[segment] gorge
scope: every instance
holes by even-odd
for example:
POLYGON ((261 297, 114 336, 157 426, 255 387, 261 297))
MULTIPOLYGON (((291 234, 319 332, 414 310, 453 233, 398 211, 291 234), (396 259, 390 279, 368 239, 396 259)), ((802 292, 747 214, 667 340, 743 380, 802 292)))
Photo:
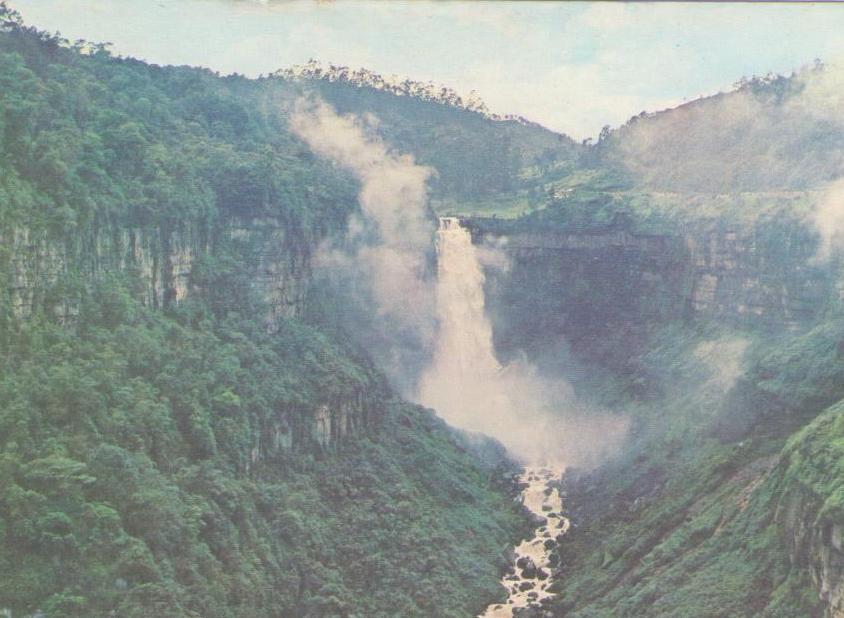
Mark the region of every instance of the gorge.
POLYGON ((816 65, 790 76, 755 77, 724 93, 633 119, 585 144, 519 118, 494 116, 479 103, 455 104, 455 92, 385 80, 373 73, 311 68, 252 79, 188 67, 158 66, 36 30, 0 4, 0 616, 166 618, 354 617, 840 616, 844 610, 844 335, 837 179, 844 129, 833 70, 816 65))

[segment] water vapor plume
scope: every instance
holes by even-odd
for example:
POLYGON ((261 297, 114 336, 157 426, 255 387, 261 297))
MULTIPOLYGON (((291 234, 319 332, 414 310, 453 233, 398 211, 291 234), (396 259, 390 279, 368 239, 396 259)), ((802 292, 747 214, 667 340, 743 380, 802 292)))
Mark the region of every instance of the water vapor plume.
POLYGON ((811 217, 811 221, 820 237, 820 243, 815 258, 819 262, 824 262, 831 258, 835 248, 842 246, 844 239, 844 178, 843 178, 829 184, 823 192, 817 202, 811 217))
POLYGON ((434 332, 433 284, 428 263, 433 240, 434 226, 427 208, 427 181, 432 173, 431 168, 417 165, 412 156, 395 153, 388 148, 374 131, 375 120, 340 114, 322 100, 301 98, 296 102, 289 123, 291 130, 316 153, 353 173, 362 183, 358 197, 363 216, 349 222, 345 247, 322 247, 316 263, 352 283, 357 293, 371 299, 376 314, 371 327, 358 332, 373 355, 399 388, 408 390, 413 371, 409 366, 418 362, 419 350, 429 350, 434 332))
POLYGON ((806 67, 789 77, 771 76, 742 81, 737 90, 697 100, 667 111, 635 117, 610 140, 611 158, 617 158, 639 183, 659 191, 689 191, 705 193, 726 193, 805 190, 822 185, 839 176, 844 169, 844 73, 838 63, 806 67))
POLYGON ((526 463, 589 466, 617 447, 626 430, 626 420, 579 404, 566 381, 546 379, 524 359, 503 366, 495 359, 490 322, 484 312, 483 267, 507 269, 507 257, 494 247, 477 248, 457 220, 445 219, 438 240, 437 279, 430 271, 430 254, 434 244, 433 214, 428 210, 426 183, 433 170, 416 164, 411 156, 393 153, 373 131, 373 121, 338 113, 323 101, 302 99, 296 103, 290 121, 291 130, 317 154, 352 172, 360 181, 361 217, 350 221, 344 245, 323 247, 316 265, 336 274, 373 304, 375 317, 356 316, 352 328, 403 394, 433 408, 449 423, 464 430, 486 434, 501 441, 512 454, 526 463), (415 389, 421 369, 420 350, 426 362, 433 349, 433 359, 415 389))
POLYGON ((496 358, 492 341, 492 329, 484 307, 484 276, 479 253, 485 261, 502 262, 491 257, 494 248, 486 247, 482 252, 472 244, 470 232, 460 226, 458 219, 442 219, 438 240, 438 276, 437 299, 439 330, 432 363, 421 379, 418 394, 419 402, 434 408, 450 423, 466 430, 494 436, 524 463, 550 465, 561 468, 571 465, 589 468, 618 447, 626 432, 628 422, 625 418, 592 408, 577 400, 570 385, 562 379, 547 379, 524 358, 502 366, 496 358))

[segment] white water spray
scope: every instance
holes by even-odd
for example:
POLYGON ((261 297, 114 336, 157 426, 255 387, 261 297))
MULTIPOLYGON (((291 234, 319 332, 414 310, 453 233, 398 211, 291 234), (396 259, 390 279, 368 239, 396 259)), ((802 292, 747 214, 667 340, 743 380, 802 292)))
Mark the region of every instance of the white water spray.
POLYGON ((484 277, 477 249, 472 243, 471 235, 456 218, 441 218, 437 237, 438 269, 436 301, 439 326, 432 363, 420 380, 417 401, 434 409, 451 424, 465 430, 493 436, 504 444, 511 454, 530 465, 549 465, 562 470, 567 464, 590 465, 600 456, 618 445, 626 427, 624 419, 585 407, 577 401, 570 386, 563 380, 552 380, 542 377, 530 363, 522 360, 502 365, 495 356, 491 323, 485 312, 484 277))
POLYGON ((496 360, 493 349, 491 325, 485 313, 483 284, 484 276, 468 231, 460 226, 457 218, 441 218, 437 238, 438 266, 437 297, 437 312, 439 320, 439 330, 431 366, 420 381, 419 398, 422 403, 435 409, 450 423, 467 430, 497 435, 502 419, 499 412, 510 403, 507 393, 501 389, 489 390, 489 385, 500 380, 503 368, 496 360))

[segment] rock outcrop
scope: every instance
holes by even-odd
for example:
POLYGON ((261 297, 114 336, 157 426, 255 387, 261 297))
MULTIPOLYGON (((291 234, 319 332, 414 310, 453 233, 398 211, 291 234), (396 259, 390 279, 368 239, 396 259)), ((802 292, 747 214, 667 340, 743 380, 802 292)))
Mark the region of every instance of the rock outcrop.
POLYGON ((508 339, 550 332, 561 333, 574 342, 580 335, 593 338, 627 325, 640 327, 649 323, 696 317, 714 319, 739 326, 794 329, 811 322, 839 295, 832 270, 813 263, 817 240, 805 229, 784 230, 761 226, 737 229, 719 225, 679 231, 675 234, 646 234, 634 232, 625 220, 598 228, 565 232, 490 231, 483 221, 468 219, 463 223, 473 231, 473 242, 500 248, 510 258, 508 270, 487 269, 486 298, 495 326, 497 344, 508 348, 508 339))
POLYGON ((826 615, 832 618, 841 618, 844 614, 844 521, 833 521, 827 517, 818 517, 824 503, 819 496, 803 491, 794 491, 780 502, 775 519, 783 528, 786 534, 785 538, 793 569, 807 569, 818 595, 828 609, 826 615))
POLYGON ((310 271, 310 246, 287 232, 283 222, 272 218, 246 220, 232 219, 211 225, 201 222, 184 223, 171 228, 155 227, 93 226, 79 235, 55 235, 45 230, 35 231, 21 226, 0 234, 0 243, 8 247, 9 286, 13 316, 26 320, 41 309, 62 321, 71 321, 78 311, 79 291, 94 280, 120 271, 130 271, 137 275, 140 284, 139 297, 146 305, 158 308, 181 302, 191 294, 203 292, 203 282, 196 276, 195 267, 201 258, 216 257, 226 251, 234 251, 246 258, 251 270, 246 274, 251 285, 266 302, 268 309, 266 319, 269 327, 278 317, 294 317, 301 312, 310 271))
POLYGON ((844 508, 841 503, 844 492, 844 477, 841 473, 843 447, 840 436, 844 433, 844 402, 839 402, 804 428, 785 448, 779 462, 770 475, 770 494, 778 497, 772 519, 780 530, 792 568, 801 573, 807 573, 830 618, 844 617, 844 508))

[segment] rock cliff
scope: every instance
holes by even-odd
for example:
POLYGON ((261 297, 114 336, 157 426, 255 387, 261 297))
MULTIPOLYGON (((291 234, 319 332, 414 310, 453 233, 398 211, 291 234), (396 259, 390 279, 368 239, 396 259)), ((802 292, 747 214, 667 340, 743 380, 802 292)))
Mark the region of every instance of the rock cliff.
POLYGON ((622 327, 640 329, 656 322, 697 318, 718 320, 738 326, 795 330, 816 320, 831 303, 837 301, 838 293, 834 272, 811 261, 818 241, 805 229, 786 231, 763 226, 745 228, 720 225, 658 234, 636 232, 624 221, 584 230, 547 232, 539 231, 488 231, 482 221, 465 219, 473 234, 473 242, 502 249, 510 259, 507 271, 491 268, 487 271, 487 298, 496 326, 497 345, 506 351, 542 337, 542 332, 562 333, 574 344, 582 337, 597 338, 622 327))
POLYGON ((7 267, 12 276, 9 287, 14 316, 25 319, 38 310, 44 310, 65 321, 71 320, 79 309, 71 296, 53 293, 76 285, 76 298, 90 281, 115 273, 132 272, 140 282, 139 299, 148 306, 159 309, 185 300, 189 295, 203 291, 193 269, 199 258, 220 256, 225 251, 237 250, 247 258, 247 275, 252 286, 268 306, 267 323, 269 327, 277 317, 294 317, 300 314, 310 270, 310 247, 299 240, 289 238, 282 221, 271 218, 247 220, 231 219, 211 227, 205 223, 185 222, 169 227, 92 226, 82 234, 56 235, 44 230, 34 231, 25 227, 14 228, 0 236, 0 242, 8 246, 7 267))

